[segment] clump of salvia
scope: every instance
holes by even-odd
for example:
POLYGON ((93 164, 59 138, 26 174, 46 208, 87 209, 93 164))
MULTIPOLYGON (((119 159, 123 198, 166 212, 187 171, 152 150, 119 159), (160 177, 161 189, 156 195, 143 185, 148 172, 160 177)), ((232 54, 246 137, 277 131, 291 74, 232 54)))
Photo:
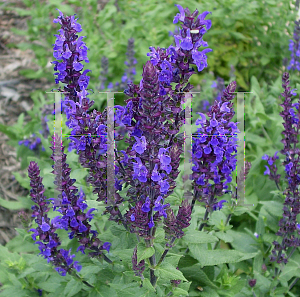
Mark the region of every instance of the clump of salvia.
MULTIPOLYGON (((282 143, 284 144, 284 148, 280 151, 285 157, 283 164, 285 168, 286 178, 288 182, 288 186, 283 194, 286 196, 283 209, 283 217, 279 222, 279 231, 275 234, 283 238, 281 243, 275 241, 273 242, 274 246, 270 260, 271 262, 284 263, 286 264, 297 247, 300 246, 300 238, 296 235, 300 235, 300 232, 297 227, 297 216, 300 212, 300 198, 298 189, 300 182, 300 150, 295 146, 298 142, 297 135, 299 135, 300 124, 299 117, 299 112, 300 98, 297 103, 293 103, 291 98, 294 94, 289 85, 289 73, 284 73, 282 77, 282 86, 285 91, 281 94, 284 99, 282 106, 283 110, 280 114, 284 120, 283 125, 284 127, 282 143), (288 255, 287 252, 290 247, 292 249, 288 255)), ((269 161, 269 165, 274 162, 276 158, 268 158, 267 156, 262 158, 269 161)), ((275 180, 275 182, 278 182, 276 172, 270 175, 271 179, 275 180)))

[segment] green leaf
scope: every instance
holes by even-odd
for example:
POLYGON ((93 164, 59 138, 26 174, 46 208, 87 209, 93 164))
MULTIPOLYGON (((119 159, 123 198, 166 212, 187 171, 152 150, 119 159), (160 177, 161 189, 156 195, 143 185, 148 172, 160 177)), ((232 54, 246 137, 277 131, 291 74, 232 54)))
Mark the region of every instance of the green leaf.
POLYGON ((88 297, 103 297, 114 296, 118 296, 115 290, 114 289, 107 286, 101 283, 101 285, 100 286, 96 288, 96 287, 90 291, 88 297))
POLYGON ((178 287, 177 286, 173 292, 173 296, 180 296, 178 297, 183 296, 188 296, 188 292, 187 291, 182 289, 178 287))
POLYGON ((5 125, 0 123, 0 132, 1 132, 7 135, 10 139, 17 140, 17 136, 15 132, 16 131, 11 130, 10 127, 9 127, 5 125))
POLYGON ((203 288, 203 292, 201 292, 201 295, 198 296, 205 297, 220 297, 220 296, 217 292, 217 291, 210 287, 206 287, 208 286, 204 287, 203 288))
POLYGON ((283 212, 283 204, 279 202, 275 201, 259 201, 259 203, 264 205, 264 209, 269 213, 278 217, 281 217, 283 212))
POLYGON ((212 288, 218 288, 212 281, 213 278, 210 277, 204 272, 199 263, 194 265, 193 266, 181 268, 181 270, 185 277, 189 280, 193 280, 199 282, 199 284, 204 285, 206 285, 212 288))
POLYGON ((236 294, 242 290, 245 286, 245 280, 238 280, 237 283, 226 290, 222 289, 217 290, 218 294, 219 292, 222 296, 224 295, 229 297, 236 296, 235 294, 236 294))
MULTIPOLYGON (((298 262, 293 259, 289 259, 289 262, 286 264, 279 277, 280 281, 284 281, 288 282, 292 277, 297 276, 295 277, 300 277, 300 267, 299 262, 298 262)), ((300 257, 298 255, 298 261, 300 257)))
POLYGON ((217 265, 225 263, 234 263, 246 260, 247 259, 253 258, 258 254, 256 253, 244 253, 234 250, 204 250, 200 247, 192 243, 189 247, 192 255, 195 259, 197 259, 202 267, 206 266, 210 266, 217 265))
POLYGON ((28 233, 28 231, 24 229, 16 228, 15 229, 23 239, 23 241, 28 238, 31 238, 31 233, 28 233))
POLYGON ((159 265, 155 271, 155 275, 156 274, 163 279, 170 280, 182 280, 187 281, 187 280, 184 276, 181 271, 177 270, 175 266, 172 266, 171 264, 163 262, 160 266, 159 265))
POLYGON ((76 169, 71 171, 71 176, 72 178, 76 178, 77 181, 81 181, 82 180, 86 177, 88 173, 86 169, 87 168, 83 168, 81 169, 76 169))
POLYGON ((102 267, 91 265, 83 267, 82 268, 80 272, 80 275, 84 276, 88 274, 95 274, 100 273, 98 272, 102 269, 100 268, 102 267))
POLYGON ((155 289, 152 285, 149 279, 148 278, 144 278, 143 283, 143 287, 144 287, 152 292, 155 292, 155 289))
POLYGON ((233 214, 236 216, 239 216, 244 213, 248 211, 249 211, 249 209, 245 207, 241 206, 237 206, 234 210, 233 214))
POLYGON ((55 290, 56 288, 55 292, 52 292, 46 296, 49 297, 58 297, 62 296, 61 297, 65 296, 64 291, 65 285, 62 284, 58 286, 56 284, 55 290))
POLYGON ((165 240, 165 230, 162 228, 157 228, 156 232, 155 233, 155 237, 154 241, 157 243, 159 242, 163 242, 164 244, 165 240))
POLYGON ((29 198, 23 197, 21 197, 17 198, 21 201, 9 201, 4 199, 0 197, 0 206, 1 206, 8 209, 13 210, 26 209, 30 209, 33 203, 29 198))
POLYGON ((138 297, 147 296, 147 294, 150 291, 143 287, 140 287, 138 283, 136 281, 135 283, 125 284, 127 285, 121 284, 117 284, 113 283, 109 285, 119 292, 119 294, 114 296, 131 297, 138 297))
POLYGON ((253 264, 253 270, 258 272, 259 273, 263 272, 262 271, 263 257, 263 256, 261 252, 260 252, 255 256, 253 264))
POLYGON ((171 253, 169 252, 164 261, 165 262, 166 262, 172 265, 173 266, 177 267, 178 265, 178 263, 182 256, 183 258, 183 255, 182 255, 171 253))
POLYGON ((263 56, 260 60, 262 65, 264 66, 268 64, 270 62, 270 58, 266 56, 263 56))
POLYGON ((258 117, 262 120, 264 121, 271 120, 270 117, 265 114, 261 113, 262 112, 257 112, 256 115, 258 117))
POLYGON ((253 246, 256 244, 256 240, 252 237, 254 236, 249 235, 246 233, 235 231, 229 230, 226 232, 234 238, 234 240, 235 241, 231 242, 232 247, 237 250, 242 252, 249 253, 257 252, 257 248, 253 246))
POLYGON ((32 12, 29 10, 24 9, 16 7, 14 7, 14 11, 20 16, 31 16, 32 12))
POLYGON ((1 297, 9 297, 16 296, 21 297, 26 296, 24 297, 30 296, 31 292, 28 290, 21 287, 17 287, 13 286, 11 287, 5 288, 0 294, 1 297))
POLYGON ((155 251, 154 247, 146 247, 144 243, 142 242, 140 242, 137 247, 137 263, 138 263, 143 260, 151 257, 155 252, 155 251))
POLYGON ((15 178, 20 184, 23 188, 30 190, 31 186, 30 188, 30 183, 29 179, 23 178, 19 172, 12 172, 15 178))
POLYGON ((233 237, 225 232, 217 232, 216 231, 215 236, 227 243, 228 242, 232 242, 234 240, 233 237))
POLYGON ((217 242, 218 240, 218 238, 212 235, 206 233, 202 231, 192 230, 188 230, 183 238, 186 243, 191 244, 211 243, 217 242))
POLYGON ((17 122, 17 126, 21 128, 23 126, 24 118, 24 113, 21 113, 18 118, 17 122))
POLYGON ((30 69, 23 69, 19 71, 19 74, 22 75, 27 78, 33 79, 37 79, 43 77, 43 69, 39 69, 38 71, 30 69))
POLYGON ((235 38, 239 40, 253 40, 250 38, 245 36, 241 33, 240 32, 230 31, 229 34, 233 36, 235 38))
POLYGON ((39 283, 38 284, 39 288, 46 291, 47 292, 55 292, 57 288, 57 287, 61 282, 62 281, 61 276, 57 277, 58 276, 51 276, 47 281, 39 283))
POLYGON ((68 297, 74 296, 77 293, 82 289, 83 285, 83 283, 74 279, 71 279, 67 284, 65 290, 64 289, 64 294, 68 297))

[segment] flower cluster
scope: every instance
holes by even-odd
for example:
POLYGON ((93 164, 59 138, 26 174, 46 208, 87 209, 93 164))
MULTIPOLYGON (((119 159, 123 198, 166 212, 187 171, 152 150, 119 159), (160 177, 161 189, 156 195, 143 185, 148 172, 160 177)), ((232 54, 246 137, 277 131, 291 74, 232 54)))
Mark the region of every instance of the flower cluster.
MULTIPOLYGON (((197 51, 200 46, 208 46, 202 38, 204 34, 211 26, 211 22, 204 19, 209 12, 205 12, 197 17, 198 11, 196 10, 191 14, 187 7, 185 11, 180 5, 175 5, 179 8, 180 14, 175 15, 174 24, 180 20, 183 24, 179 35, 174 35, 176 46, 171 45, 167 49, 150 47, 151 53, 147 54, 152 60, 147 62, 143 69, 143 78, 139 86, 130 83, 124 93, 132 98, 126 100, 127 104, 126 108, 118 106, 120 120, 129 130, 129 139, 125 140, 129 145, 124 155, 124 159, 134 159, 137 163, 128 163, 124 171, 123 179, 127 182, 132 178, 135 182, 128 192, 132 202, 137 204, 126 214, 127 222, 136 226, 136 222, 132 221, 134 213, 138 212, 135 208, 142 208, 141 201, 143 205, 149 205, 147 225, 142 227, 151 229, 154 225, 157 217, 157 221, 162 216, 166 217, 168 205, 162 205, 164 211, 153 214, 156 209, 157 199, 164 199, 171 194, 176 185, 175 180, 179 174, 178 170, 183 141, 179 131, 184 122, 184 112, 181 108, 181 103, 185 102, 184 92, 188 92, 193 88, 188 81, 190 77, 195 71, 189 64, 195 64, 200 72, 207 66, 206 55, 212 49, 206 49, 201 52, 197 51), (134 118, 136 122, 128 121, 130 117, 134 118), (172 89, 171 83, 175 83, 175 90, 172 89)), ((186 211, 190 206, 185 205, 186 211)))
MULTIPOLYGON (((213 103, 215 99, 216 100, 220 102, 222 94, 225 89, 225 86, 224 79, 220 77, 216 77, 218 78, 212 83, 211 88, 213 88, 213 96, 214 100, 212 101, 213 103)), ((211 110, 211 103, 209 102, 209 100, 205 100, 205 99, 201 101, 202 103, 202 112, 206 112, 211 110)), ((234 72, 235 70, 233 65, 230 66, 231 70, 229 76, 231 81, 232 80, 234 79, 234 72)), ((201 81, 204 83, 207 81, 205 80, 201 81)))
POLYGON ((63 102, 68 121, 65 124, 72 130, 69 138, 71 139, 70 148, 76 148, 79 155, 79 160, 83 167, 90 169, 89 175, 87 182, 91 183, 94 188, 93 193, 96 193, 101 201, 106 200, 106 194, 107 188, 104 182, 106 179, 106 166, 107 158, 105 154, 107 151, 106 134, 107 109, 102 113, 95 110, 90 115, 88 112, 89 108, 94 104, 94 100, 89 102, 87 88, 89 82, 89 78, 86 74, 91 70, 87 69, 82 72, 83 66, 82 61, 89 62, 87 55, 88 49, 83 41, 83 37, 78 37, 77 33, 82 31, 81 26, 74 17, 65 16, 59 10, 60 16, 53 22, 61 24, 60 35, 55 35, 57 38, 54 47, 54 57, 62 61, 53 61, 55 71, 59 71, 54 74, 57 75, 56 84, 60 81, 65 84, 64 89, 65 99, 63 102), (100 136, 93 139, 92 135, 100 136))
MULTIPOLYGON (((40 150, 45 151, 45 149, 42 144, 41 141, 42 140, 33 133, 28 139, 21 140, 17 143, 20 145, 23 145, 27 147, 35 152, 39 152, 40 150)), ((47 138, 49 135, 49 128, 47 123, 48 121, 47 115, 51 113, 51 105, 44 106, 46 107, 41 108, 42 116, 41 120, 42 124, 42 130, 38 131, 44 136, 42 137, 47 138)))
POLYGON ((168 247, 172 247, 173 241, 174 243, 174 238, 180 238, 184 236, 184 234, 183 229, 188 227, 190 225, 191 215, 191 208, 187 200, 184 200, 179 208, 176 219, 172 209, 170 208, 167 209, 167 216, 164 220, 164 228, 166 236, 167 239, 171 240, 170 242, 165 245, 168 247))
MULTIPOLYGON (((284 138, 280 141, 284 144, 284 149, 280 151, 286 158, 283 163, 285 167, 286 177, 288 182, 288 186, 284 193, 286 197, 283 209, 283 217, 279 222, 279 230, 276 235, 283 237, 281 244, 276 241, 273 242, 274 247, 270 261, 280 263, 284 262, 286 264, 291 254, 288 256, 281 254, 290 247, 295 247, 300 246, 300 238, 295 236, 295 230, 299 236, 300 232, 297 227, 297 216, 300 212, 300 197, 298 188, 300 183, 300 175, 298 174, 300 170, 300 150, 295 146, 298 142, 297 137, 299 133, 300 125, 299 121, 295 122, 293 119, 295 112, 292 107, 291 99, 292 93, 289 86, 289 73, 284 73, 282 77, 282 86, 285 91, 281 94, 284 99, 282 106, 284 110, 280 114, 283 118, 284 122, 283 125, 285 129, 282 133, 284 138)), ((296 115, 299 119, 299 110, 296 115)), ((300 105, 300 99, 298 103, 300 105)))
POLYGON ((275 162, 276 159, 280 159, 279 158, 277 155, 278 152, 276 151, 273 157, 271 157, 266 154, 262 157, 262 159, 268 161, 268 164, 269 166, 265 165, 266 169, 266 170, 264 173, 264 175, 269 175, 270 179, 275 181, 278 186, 280 179, 281 176, 278 174, 277 173, 277 168, 275 162), (270 166, 270 168, 268 167, 270 166))
POLYGON ((196 194, 195 198, 202 197, 199 201, 205 202, 207 207, 211 210, 217 207, 217 196, 222 196, 224 191, 229 187, 226 185, 232 181, 231 173, 236 169, 237 138, 233 136, 239 132, 236 123, 230 121, 234 115, 233 104, 231 101, 234 97, 234 93, 236 86, 236 82, 233 82, 228 85, 223 93, 220 102, 216 100, 213 105, 210 112, 207 113, 210 119, 209 122, 204 114, 198 113, 201 118, 196 120, 196 125, 201 125, 197 132, 199 136, 192 146, 192 159, 194 166, 192 167, 193 175, 192 173, 193 184, 196 194), (214 185, 209 182, 213 181, 214 185))
POLYGON ((135 247, 134 250, 132 258, 132 262, 133 270, 135 273, 135 275, 143 278, 143 274, 142 276, 144 269, 145 271, 145 261, 143 260, 138 263, 137 262, 137 247, 135 247))
POLYGON ((56 217, 55 225, 67 231, 70 230, 69 237, 71 240, 75 236, 81 244, 76 251, 80 250, 84 254, 85 249, 88 248, 95 251, 91 255, 101 255, 103 250, 107 250, 109 253, 110 243, 106 242, 103 245, 97 237, 96 239, 97 231, 91 230, 91 226, 88 222, 93 218, 94 214, 91 213, 96 209, 91 207, 85 214, 84 212, 88 207, 85 201, 85 196, 82 190, 80 192, 77 196, 78 189, 73 185, 76 180, 74 179, 70 179, 70 172, 71 170, 66 162, 66 154, 64 154, 64 147, 61 142, 57 133, 51 148, 53 151, 51 158, 54 162, 52 174, 53 172, 55 175, 55 184, 59 193, 58 198, 51 198, 55 210, 59 211, 62 215, 62 217, 56 217), (90 233, 93 236, 90 238, 90 233))
POLYGON ((289 47, 289 51, 291 51, 291 59, 288 66, 287 67, 288 70, 296 70, 300 71, 300 20, 296 20, 295 23, 294 32, 293 37, 294 35, 294 40, 291 39, 290 42, 289 47))
MULTIPOLYGON (((130 97, 126 102, 126 106, 115 106, 116 111, 114 127, 125 127, 128 132, 128 137, 125 141, 128 145, 121 159, 115 149, 118 165, 115 165, 115 201, 107 207, 105 213, 110 213, 110 219, 129 227, 131 232, 135 232, 146 240, 153 239, 155 232, 155 224, 163 217, 166 221, 170 205, 164 202, 176 186, 176 179, 179 173, 178 169, 183 145, 183 137, 179 131, 185 120, 181 104, 185 102, 184 92, 188 92, 193 88, 188 81, 191 75, 195 72, 190 64, 195 64, 200 72, 207 66, 206 53, 213 50, 207 48, 199 52, 199 47, 208 45, 202 38, 211 25, 211 21, 204 19, 210 12, 205 12, 198 16, 197 9, 191 14, 188 8, 184 9, 178 4, 180 13, 175 16, 173 23, 180 21, 183 23, 179 35, 175 35, 175 46, 170 45, 167 49, 150 47, 150 59, 143 68, 142 80, 138 86, 130 82, 124 93, 130 97), (124 199, 117 193, 125 182, 129 186, 126 197, 131 206, 123 218, 118 206, 124 199), (175 83, 174 91, 171 83, 175 83)), ((92 184, 99 200, 107 202, 106 193, 107 189, 106 154, 108 147, 106 143, 108 108, 103 113, 94 111, 91 115, 87 111, 94 103, 89 102, 87 88, 89 79, 86 75, 88 69, 83 71, 82 61, 88 62, 86 45, 76 33, 81 32, 81 27, 73 17, 64 16, 60 11, 60 16, 53 21, 62 25, 54 45, 54 57, 60 61, 53 61, 56 78, 56 83, 61 82, 65 84, 64 90, 65 98, 64 105, 68 120, 67 124, 72 130, 70 139, 79 156, 80 164, 90 169, 88 181, 92 184), (90 136, 96 134, 100 137, 94 139, 90 136)), ((63 154, 58 156, 62 161, 54 171, 56 175, 60 170, 65 180, 58 189, 62 190, 62 196, 54 201, 54 205, 60 208, 63 217, 56 222, 71 230, 70 238, 76 234, 83 246, 91 248, 95 235, 89 240, 86 233, 90 231, 82 208, 78 203, 81 197, 75 197, 76 190, 72 188, 73 181, 69 179, 69 170, 65 163, 65 158, 63 154)), ((165 225, 172 232, 166 236, 172 236, 171 247, 173 238, 181 238, 185 233, 181 230, 188 226, 191 218, 191 207, 185 199, 180 207, 173 225, 165 225)), ((131 50, 129 61, 132 67, 136 63, 131 50)), ((124 138, 115 131, 116 141, 124 138)), ((133 48, 133 40, 130 40, 130 47, 133 48)), ((222 201, 217 206, 222 208, 222 201)), ((57 184, 62 177, 56 179, 57 184)))
MULTIPOLYGON (((40 147, 44 152, 45 150, 41 143, 41 139, 34 134, 34 133, 27 139, 21 140, 17 143, 20 145, 23 145, 36 152, 39 151, 40 147)), ((41 130, 40 132, 42 132, 41 130)))
POLYGON ((64 276, 74 268, 80 272, 81 268, 77 261, 73 262, 72 258, 76 255, 70 255, 70 250, 59 249, 57 248, 61 243, 58 236, 55 232, 57 228, 55 222, 55 217, 51 222, 46 213, 50 210, 47 205, 50 203, 43 194, 45 190, 42 182, 42 178, 39 176, 40 172, 38 165, 32 161, 28 168, 28 173, 30 180, 30 187, 31 185, 30 195, 35 204, 31 208, 33 211, 32 217, 36 217, 35 221, 39 226, 35 229, 33 228, 29 231, 33 231, 32 238, 39 246, 40 252, 49 263, 51 261, 56 267, 57 272, 63 276, 64 276), (39 236, 39 241, 36 241, 36 236, 39 236))

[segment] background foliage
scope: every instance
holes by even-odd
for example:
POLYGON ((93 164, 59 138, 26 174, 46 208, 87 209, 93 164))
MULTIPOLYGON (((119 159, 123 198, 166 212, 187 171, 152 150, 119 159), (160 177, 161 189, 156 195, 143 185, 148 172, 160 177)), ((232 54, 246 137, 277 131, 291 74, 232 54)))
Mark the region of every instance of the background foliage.
MULTIPOLYGON (((266 260, 273 241, 277 240, 278 222, 281 217, 284 198, 276 189, 275 184, 263 175, 265 163, 260 158, 265 154, 272 155, 281 149, 282 119, 279 115, 282 98, 281 75, 285 69, 282 62, 284 58, 289 57, 288 45, 294 29, 293 21, 297 18, 294 6, 290 1, 251 1, 233 0, 195 1, 190 0, 179 4, 200 11, 211 11, 212 27, 204 37, 213 51, 208 57, 208 68, 192 78, 191 83, 202 90, 201 99, 213 100, 211 84, 218 77, 223 77, 226 86, 229 81, 230 66, 234 65, 238 91, 253 92, 245 97, 245 112, 246 160, 253 162, 246 184, 246 204, 254 204, 253 207, 236 209, 228 227, 224 227, 228 208, 215 212, 210 221, 211 230, 206 237, 195 229, 205 210, 204 206, 197 206, 194 211, 191 224, 186 235, 168 256, 166 267, 162 266, 158 272, 162 280, 173 274, 174 279, 183 280, 177 288, 161 284, 158 296, 163 296, 167 290, 172 290, 174 296, 185 296, 186 292, 191 296, 253 296, 247 281, 251 278, 258 279, 254 290, 258 296, 299 296, 300 284, 296 285, 288 294, 288 282, 295 276, 299 276, 299 252, 295 253, 281 275, 279 288, 270 293, 271 275, 274 271, 274 265, 270 265, 266 272, 262 272, 262 263, 266 260), (221 254, 212 254, 210 245, 221 238, 221 249, 215 250, 221 254), (188 245, 191 252, 189 256, 179 257, 188 245), (180 271, 169 268, 171 264, 179 267, 180 271), (255 231, 259 237, 254 236, 255 231)), ((20 15, 29 15, 27 30, 21 31, 13 30, 26 36, 28 42, 9 46, 24 49, 33 49, 39 71, 24 70, 19 73, 28 78, 45 77, 54 84, 52 61, 52 48, 58 28, 52 21, 57 15, 56 7, 68 15, 76 13, 86 36, 85 41, 90 50, 88 54, 90 62, 86 67, 92 70, 89 88, 96 91, 89 97, 95 101, 95 106, 101 111, 106 104, 106 97, 96 93, 101 69, 101 57, 106 56, 109 60, 109 71, 107 82, 120 82, 125 69, 127 44, 130 37, 135 39, 136 74, 134 83, 139 83, 143 66, 148 59, 149 46, 167 47, 174 41, 168 31, 174 31, 173 18, 178 11, 174 5, 177 1, 111 1, 104 3, 94 0, 87 0, 83 6, 82 1, 72 0, 62 2, 57 0, 39 1, 24 0, 27 9, 16 9, 20 15)), ((47 296, 119 296, 153 296, 153 287, 145 281, 144 286, 137 291, 131 280, 137 280, 128 264, 132 256, 134 237, 100 215, 105 208, 96 203, 92 190, 85 182, 86 171, 79 167, 77 154, 68 152, 67 161, 72 169, 71 177, 76 179, 76 187, 83 187, 89 207, 95 207, 99 209, 93 221, 97 221, 101 240, 112 242, 112 259, 117 262, 112 271, 108 264, 94 262, 85 255, 76 254, 83 267, 80 276, 95 285, 95 290, 87 293, 85 285, 70 276, 61 277, 37 255, 39 251, 25 230, 19 229, 19 235, 4 247, 0 245, 0 279, 4 290, 0 296, 39 296, 37 288, 42 289, 47 296)), ((44 138, 40 133, 42 116, 39 108, 53 99, 42 91, 34 91, 32 98, 36 107, 29 113, 33 121, 23 123, 24 114, 20 115, 18 122, 12 127, 0 126, 0 130, 10 137, 10 144, 16 147, 24 172, 30 160, 36 160, 40 166, 47 197, 52 197, 54 177, 51 173, 50 146, 51 136, 44 138), (17 145, 19 140, 34 132, 40 136, 45 150, 36 154, 26 147, 17 145)), ((9 209, 30 209, 31 202, 29 197, 19 197, 19 202, 9 202, 0 198, 0 205, 9 209)), ((77 242, 68 240, 67 235, 61 232, 63 246, 76 250, 77 242)), ((172 204, 179 204, 182 194, 179 189, 167 199, 172 204)), ((155 241, 157 251, 161 251, 164 235, 161 229, 155 241)), ((298 88, 299 73, 291 73, 291 87, 298 88)), ((15 174, 16 178, 23 187, 29 189, 29 180, 15 174)), ((280 164, 281 158, 278 162, 279 172, 282 176, 281 187, 285 189, 284 170, 280 164)), ((124 95, 118 95, 114 103, 124 105, 124 95)), ((53 125, 49 124, 50 135, 53 135, 53 125)), ((69 132, 64 124, 63 133, 69 132)), ((223 199, 229 199, 229 195, 225 195, 223 199)), ((7 9, 13 9, 5 3, 7 9)))

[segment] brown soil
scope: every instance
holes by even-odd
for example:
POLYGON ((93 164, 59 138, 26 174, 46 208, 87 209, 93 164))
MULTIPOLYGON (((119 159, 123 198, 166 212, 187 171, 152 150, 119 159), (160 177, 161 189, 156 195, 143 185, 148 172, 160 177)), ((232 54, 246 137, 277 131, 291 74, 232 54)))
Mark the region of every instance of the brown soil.
MULTIPOLYGON (((20 17, 13 11, 7 11, 2 8, 6 6, 0 4, 0 106, 0 124, 11 125, 17 122, 18 117, 22 112, 25 113, 32 108, 33 103, 30 97, 30 93, 35 90, 49 90, 54 84, 41 79, 41 80, 26 79, 19 74, 20 69, 33 69, 38 70, 38 66, 33 63, 34 53, 30 50, 22 51, 15 48, 9 48, 6 46, 10 43, 16 44, 26 41, 26 37, 14 34, 9 30, 13 27, 20 29, 24 29, 28 26, 26 21, 28 17, 20 17)), ((17 201, 19 196, 28 196, 28 190, 22 188, 14 178, 12 172, 17 171, 21 173, 20 164, 16 156, 16 149, 7 144, 8 137, 4 134, 0 132, 0 197, 9 201, 17 201)), ((19 210, 12 211, 0 206, 0 244, 4 245, 18 234, 14 228, 23 228, 18 215, 19 210)), ((9 1, 8 5, 16 7, 25 8, 22 1, 17 0, 13 1, 9 1)), ((30 121, 30 116, 25 116, 24 122, 30 121)), ((22 174, 24 176, 27 174, 24 170, 22 174)))

